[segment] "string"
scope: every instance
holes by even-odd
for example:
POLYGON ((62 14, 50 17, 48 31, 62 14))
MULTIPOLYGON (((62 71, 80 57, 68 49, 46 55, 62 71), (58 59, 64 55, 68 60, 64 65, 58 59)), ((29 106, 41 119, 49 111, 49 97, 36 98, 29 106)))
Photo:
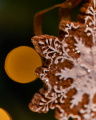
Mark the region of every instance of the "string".
MULTIPOLYGON (((34 16, 33 27, 34 27, 34 33, 35 33, 35 35, 42 35, 44 33, 42 32, 42 17, 44 14, 56 8, 61 8, 61 9, 65 9, 66 7, 67 9, 71 9, 77 6, 82 0, 68 0, 62 3, 54 5, 53 6, 43 10, 35 14, 35 16, 34 16)), ((64 14, 64 13, 63 13, 64 14)), ((63 16, 64 16, 64 15, 63 16)))

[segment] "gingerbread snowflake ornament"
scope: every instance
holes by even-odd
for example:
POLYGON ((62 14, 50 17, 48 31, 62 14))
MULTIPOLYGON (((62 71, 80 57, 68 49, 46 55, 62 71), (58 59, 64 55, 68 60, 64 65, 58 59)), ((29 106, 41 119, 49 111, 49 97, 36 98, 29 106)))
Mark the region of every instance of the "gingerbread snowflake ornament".
POLYGON ((57 37, 52 36, 48 35, 39 35, 32 38, 32 41, 34 45, 37 52, 42 56, 43 60, 43 66, 37 69, 36 72, 39 76, 39 78, 43 81, 44 85, 44 86, 39 92, 35 94, 32 100, 29 105, 29 107, 32 111, 40 113, 46 113, 51 109, 55 109, 55 115, 56 119, 61 120, 67 120, 71 117, 75 120, 96 120, 96 0, 84 0, 84 3, 82 8, 81 9, 78 22, 64 21, 63 19, 60 23, 59 27, 60 35, 57 37))

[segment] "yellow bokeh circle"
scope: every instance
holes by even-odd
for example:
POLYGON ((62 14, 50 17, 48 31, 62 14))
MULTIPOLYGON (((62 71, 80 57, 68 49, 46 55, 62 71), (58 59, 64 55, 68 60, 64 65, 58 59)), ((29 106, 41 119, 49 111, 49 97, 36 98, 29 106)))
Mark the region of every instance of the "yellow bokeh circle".
POLYGON ((15 48, 11 51, 10 51, 6 57, 5 62, 5 66, 4 66, 6 74, 13 80, 20 83, 27 83, 31 82, 37 78, 36 74, 35 73, 36 68, 42 65, 42 62, 40 57, 34 49, 30 47, 26 46, 20 46, 16 48, 15 48))
POLYGON ((1 108, 0 109, 0 120, 12 120, 8 112, 1 108))

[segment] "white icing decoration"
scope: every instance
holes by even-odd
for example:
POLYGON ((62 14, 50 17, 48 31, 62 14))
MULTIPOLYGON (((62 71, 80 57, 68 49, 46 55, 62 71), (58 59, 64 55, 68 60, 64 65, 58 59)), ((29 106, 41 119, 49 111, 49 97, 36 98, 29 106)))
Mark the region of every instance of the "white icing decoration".
POLYGON ((65 37, 69 37, 69 30, 76 29, 77 29, 81 26, 80 25, 76 25, 78 26, 74 25, 74 23, 70 23, 69 25, 68 22, 63 30, 63 31, 67 32, 66 33, 65 37))
MULTIPOLYGON (((93 46, 89 48, 90 47, 85 46, 85 45, 82 41, 82 35, 81 38, 75 36, 74 39, 76 42, 75 44, 77 53, 80 53, 80 57, 78 59, 74 59, 70 56, 68 54, 65 48, 67 47, 67 46, 64 40, 62 41, 58 40, 58 38, 54 39, 46 39, 44 44, 43 40, 38 43, 41 45, 42 45, 43 54, 44 54, 46 59, 50 59, 51 60, 51 64, 57 64, 64 61, 66 59, 71 60, 74 66, 70 69, 66 68, 63 69, 63 68, 55 74, 59 79, 60 80, 66 80, 67 78, 71 78, 73 79, 73 83, 69 87, 64 89, 60 86, 57 85, 53 86, 50 83, 46 72, 49 72, 50 68, 48 69, 43 70, 43 73, 40 74, 40 78, 45 82, 49 89, 48 88, 48 93, 45 94, 45 99, 43 98, 41 99, 40 106, 37 110, 37 111, 41 111, 40 110, 48 112, 49 108, 52 109, 58 108, 60 111, 60 118, 57 119, 60 120, 66 120, 70 118, 70 117, 75 118, 76 118, 79 120, 81 120, 81 117, 79 115, 75 115, 71 114, 67 115, 67 113, 60 107, 62 106, 57 105, 53 107, 53 104, 58 103, 58 102, 62 104, 66 101, 63 101, 66 99, 67 95, 66 95, 70 90, 75 88, 77 92, 75 93, 77 94, 73 95, 72 99, 70 102, 70 108, 73 108, 79 104, 80 101, 81 103, 84 94, 87 94, 89 97, 89 103, 83 106, 84 108, 81 109, 80 112, 82 115, 84 120, 96 120, 96 114, 92 113, 95 112, 96 112, 96 105, 94 102, 93 104, 93 99, 96 94, 96 1, 94 0, 92 0, 93 4, 93 7, 92 5, 88 7, 86 14, 85 21, 85 25, 86 27, 84 31, 86 35, 91 36, 92 36, 93 46)), ((80 26, 75 26, 74 23, 69 23, 71 24, 66 24, 64 30, 67 34, 64 36, 67 37, 71 36, 70 34, 70 30, 75 29, 79 29, 80 26)))
POLYGON ((80 116, 71 114, 67 115, 65 111, 60 107, 62 106, 57 105, 56 108, 58 108, 60 112, 60 116, 59 120, 69 120, 69 118, 71 118, 81 120, 80 116))
MULTIPOLYGON (((74 63, 74 67, 72 69, 64 68, 66 69, 61 69, 61 71, 55 74, 60 78, 58 79, 62 79, 66 80, 68 78, 73 78, 74 80, 74 81, 70 87, 67 87, 71 90, 73 88, 75 88, 77 91, 78 92, 74 95, 72 100, 71 101, 71 106, 69 107, 73 108, 73 107, 78 105, 81 100, 82 102, 82 97, 84 94, 88 94, 89 96, 89 103, 86 108, 88 110, 85 110, 84 115, 84 120, 93 120, 92 118, 91 111, 95 111, 96 112, 96 106, 92 101, 94 97, 94 96, 96 93, 96 45, 94 45, 90 48, 85 46, 83 42, 82 44, 82 40, 81 38, 79 39, 75 37, 73 38, 76 40, 76 44, 75 44, 78 49, 79 50, 81 55, 80 56, 77 60, 73 61, 74 63), (95 109, 93 109, 92 105, 93 107, 94 105, 95 109), (90 111, 90 116, 89 114, 90 111)), ((66 89, 65 90, 66 92, 66 89)))
MULTIPOLYGON (((66 68, 64 69, 60 69, 62 70, 55 75, 59 77, 59 79, 63 79, 65 80, 70 77, 74 79, 74 80, 73 84, 69 87, 70 89, 75 88, 77 91, 78 92, 74 95, 72 100, 71 101, 71 106, 69 107, 73 108, 73 107, 78 105, 81 100, 82 102, 82 98, 84 94, 88 94, 89 96, 89 103, 85 105, 85 109, 83 109, 79 112, 84 114, 83 115, 84 120, 96 120, 95 114, 92 112, 96 112, 96 104, 93 103, 93 99, 96 94, 96 5, 95 0, 93 1, 94 5, 94 9, 92 6, 88 7, 87 14, 88 14, 85 19, 85 23, 86 27, 85 31, 88 36, 92 36, 93 43, 94 43, 92 47, 90 48, 85 46, 83 42, 82 44, 82 39, 80 38, 74 37, 75 41, 76 39, 76 45, 75 43, 76 49, 76 50, 80 52, 81 55, 80 56, 77 60, 71 62, 75 63, 74 64, 74 67, 71 69, 66 68)), ((66 115, 63 115, 63 118, 59 120, 64 120, 68 119, 68 115, 66 118, 66 115)), ((78 120, 81 120, 81 118, 78 118, 78 120)), ((66 92, 66 89, 65 90, 66 92)))
MULTIPOLYGON (((50 60, 50 64, 52 64, 54 60, 55 59, 57 54, 60 55, 58 54, 62 54, 60 51, 61 46, 61 42, 57 39, 59 38, 52 39, 51 37, 50 39, 46 39, 43 43, 43 41, 39 41, 39 43, 41 46, 42 52, 43 50, 43 56, 44 54, 45 58, 50 60), (46 45, 47 43, 47 47, 46 45), (45 43, 44 44, 44 42, 45 42, 45 43)), ((57 65, 57 62, 56 63, 57 65)))
POLYGON ((85 23, 86 27, 85 32, 86 32, 88 36, 92 36, 93 42, 95 45, 96 43, 96 1, 94 0, 92 0, 93 4, 93 6, 89 6, 86 13, 87 15, 85 18, 85 23))

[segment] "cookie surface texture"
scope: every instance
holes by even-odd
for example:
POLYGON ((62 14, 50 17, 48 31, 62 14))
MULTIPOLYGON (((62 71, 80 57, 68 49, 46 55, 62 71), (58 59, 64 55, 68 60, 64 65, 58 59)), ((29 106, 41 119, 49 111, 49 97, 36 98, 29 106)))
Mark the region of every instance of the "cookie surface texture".
POLYGON ((33 43, 37 52, 42 56, 43 60, 43 66, 37 69, 36 71, 39 76, 39 78, 43 81, 44 85, 44 87, 40 89, 40 91, 34 95, 33 99, 32 100, 29 105, 29 107, 32 111, 40 113, 46 113, 51 109, 55 109, 55 116, 57 120, 67 120, 71 117, 75 120, 96 120, 96 1, 94 0, 89 0, 87 4, 86 2, 81 10, 81 14, 80 14, 78 22, 64 21, 60 24, 59 29, 61 31, 59 36, 58 37, 47 35, 42 35, 33 37, 32 40, 33 43))

